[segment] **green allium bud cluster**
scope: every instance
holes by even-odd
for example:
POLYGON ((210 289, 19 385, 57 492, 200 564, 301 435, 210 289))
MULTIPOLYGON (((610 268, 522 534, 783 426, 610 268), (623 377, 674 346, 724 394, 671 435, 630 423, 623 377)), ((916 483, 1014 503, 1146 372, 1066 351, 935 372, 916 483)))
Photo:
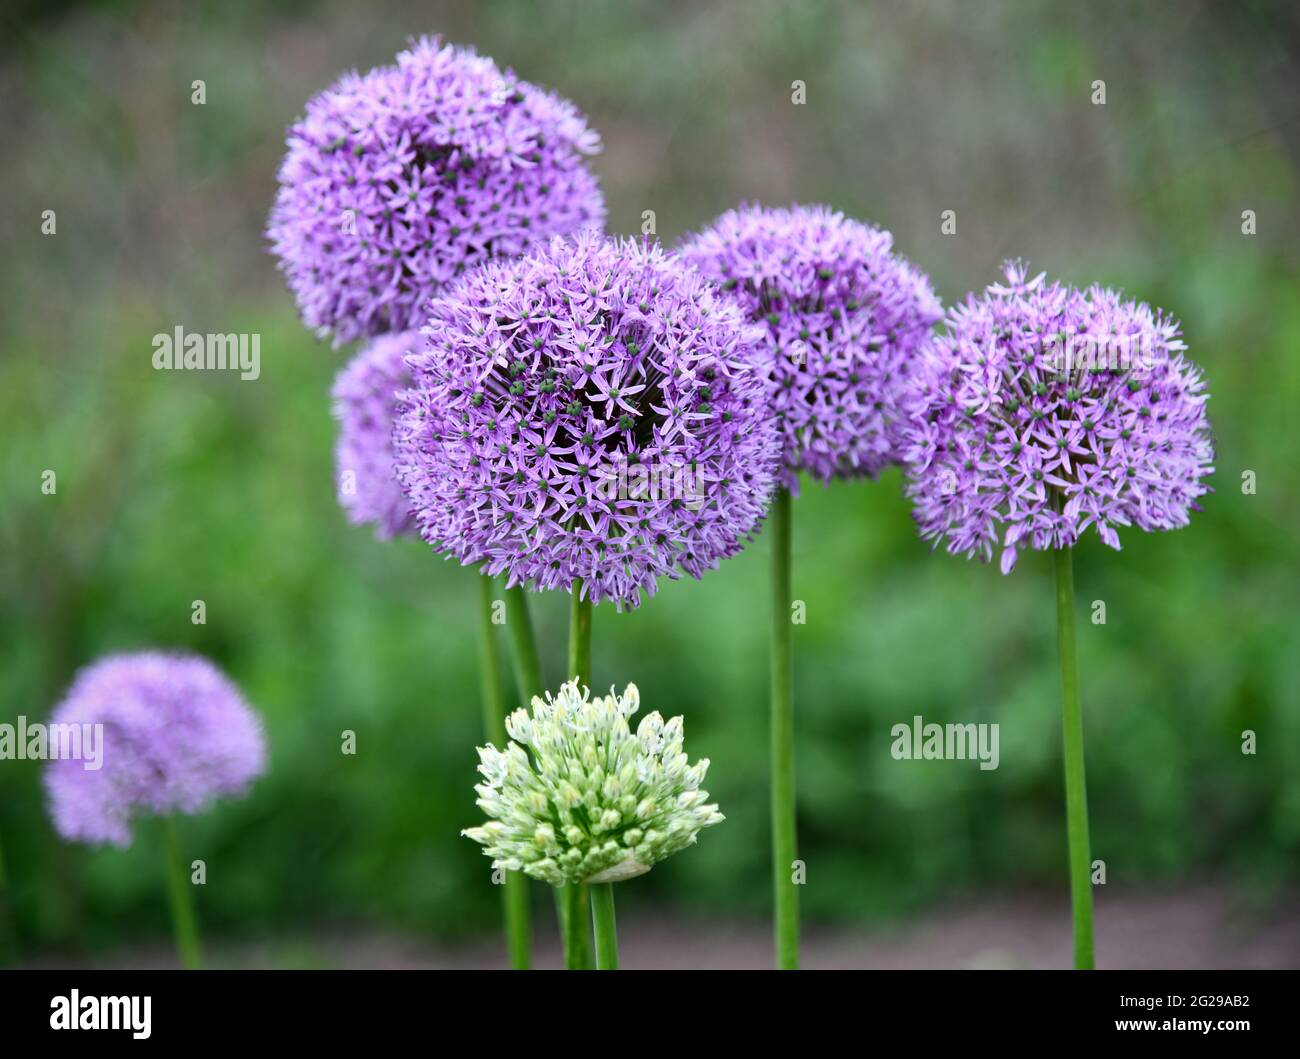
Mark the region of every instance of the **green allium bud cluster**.
POLYGON ((628 721, 640 706, 637 686, 629 684, 622 696, 590 697, 590 691, 571 680, 554 697, 532 698, 532 712, 520 708, 509 716, 505 727, 513 740, 503 752, 490 745, 479 749, 482 783, 476 786, 478 802, 490 821, 461 833, 482 844, 496 867, 524 873, 553 885, 613 882, 641 875, 657 862, 694 843, 700 830, 725 819, 700 786, 708 767, 708 758, 690 766, 683 750, 683 724, 681 716, 665 722, 657 711, 642 718, 634 735, 628 721))

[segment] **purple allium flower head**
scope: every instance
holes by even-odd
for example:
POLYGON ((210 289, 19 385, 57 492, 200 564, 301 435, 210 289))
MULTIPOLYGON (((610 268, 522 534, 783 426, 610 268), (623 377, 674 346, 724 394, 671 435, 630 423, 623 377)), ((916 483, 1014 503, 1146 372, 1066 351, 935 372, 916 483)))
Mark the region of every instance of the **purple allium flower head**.
POLYGON ((470 49, 443 45, 437 37, 418 40, 391 65, 360 76, 352 72, 308 103, 306 116, 290 129, 268 233, 306 325, 341 342, 420 326, 428 298, 473 265, 494 256, 514 256, 549 237, 603 224, 605 202, 583 158, 599 150, 599 139, 573 104, 521 80, 470 49))
POLYGON ((99 769, 88 769, 84 760, 62 759, 49 762, 44 777, 55 826, 64 839, 129 846, 132 837, 131 822, 135 814, 197 813, 218 796, 240 794, 265 768, 266 751, 261 723, 232 682, 209 662, 200 657, 151 651, 108 657, 80 671, 62 702, 52 713, 51 724, 102 725, 102 758, 99 769))
POLYGON ((415 529, 405 494, 394 475, 391 436, 398 394, 410 384, 410 374, 404 359, 408 351, 421 348, 424 339, 417 331, 377 337, 340 372, 332 390, 334 415, 341 426, 336 451, 336 484, 339 501, 352 524, 374 524, 377 538, 388 539, 415 529))
POLYGON ((1002 572, 1010 572, 1021 548, 1069 548, 1091 524, 1109 547, 1120 548, 1116 527, 1134 525, 1149 531, 1185 526, 1198 498, 1211 490, 1201 480, 1212 473, 1213 449, 1205 406, 1208 398, 1199 369, 1184 357, 1178 322, 1162 312, 1097 286, 1083 291, 1028 275, 1024 264, 1008 263, 1005 285, 995 284, 950 310, 944 332, 927 347, 927 366, 914 380, 917 397, 907 450, 908 488, 922 536, 936 545, 946 536, 948 551, 989 559, 1000 541, 1002 572))
POLYGON ((767 325, 766 353, 777 386, 772 405, 784 431, 782 483, 795 491, 800 468, 826 483, 834 477, 875 477, 888 463, 900 461, 899 403, 917 359, 917 351, 943 313, 926 275, 893 253, 890 233, 850 219, 823 206, 768 209, 751 204, 724 214, 709 228, 684 242, 682 256, 737 297, 748 316, 767 325))
POLYGON ((699 575, 739 549, 756 527, 772 491, 779 440, 767 403, 772 387, 757 344, 762 332, 747 323, 738 306, 696 272, 651 242, 612 239, 588 232, 556 240, 518 260, 490 262, 433 302, 426 349, 407 358, 415 379, 393 436, 398 472, 425 540, 467 564, 485 564, 485 572, 540 589, 567 588, 578 578, 593 601, 612 598, 617 607, 636 606, 661 576, 699 575))

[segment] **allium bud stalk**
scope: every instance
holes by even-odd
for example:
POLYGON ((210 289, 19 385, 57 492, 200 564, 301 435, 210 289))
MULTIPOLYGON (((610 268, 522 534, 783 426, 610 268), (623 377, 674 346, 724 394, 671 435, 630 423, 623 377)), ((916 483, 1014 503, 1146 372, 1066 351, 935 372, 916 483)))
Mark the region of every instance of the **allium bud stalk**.
POLYGON ((1120 549, 1119 529, 1168 530, 1185 526, 1207 492, 1214 454, 1206 408, 1208 396, 1200 370, 1186 358, 1178 324, 1170 315, 1098 286, 1080 290, 1030 274, 1021 262, 1006 265, 1004 281, 952 308, 943 333, 926 348, 926 365, 913 377, 912 422, 907 431, 908 491, 923 538, 987 562, 999 546, 1001 573, 1009 574, 1026 547, 1054 552, 1070 881, 1074 922, 1075 967, 1086 970, 1094 965, 1091 867, 1075 628, 1072 548, 1090 527, 1109 548, 1120 549))

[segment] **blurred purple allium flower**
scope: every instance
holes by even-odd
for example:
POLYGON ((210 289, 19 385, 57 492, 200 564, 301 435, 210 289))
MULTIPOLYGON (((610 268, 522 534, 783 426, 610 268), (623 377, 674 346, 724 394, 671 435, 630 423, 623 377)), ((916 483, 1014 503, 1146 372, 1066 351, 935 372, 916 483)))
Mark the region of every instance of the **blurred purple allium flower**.
POLYGON ((219 796, 239 794, 264 771, 266 752, 261 723, 233 683, 212 664, 200 657, 151 651, 108 657, 80 671, 60 705, 52 712, 51 723, 103 726, 102 767, 88 770, 82 760, 64 759, 49 762, 44 777, 55 827, 65 839, 128 846, 132 840, 131 821, 136 814, 197 813, 219 796))
POLYGON ((603 224, 605 202, 583 158, 599 150, 599 138, 572 104, 522 80, 471 49, 443 45, 437 37, 422 39, 397 56, 396 65, 377 68, 362 76, 350 73, 308 103, 306 116, 290 129, 267 233, 307 326, 341 341, 419 327, 429 298, 466 269, 493 256, 514 256, 547 237, 603 224))
POLYGON ((405 495, 394 474, 391 436, 398 394, 410 384, 410 374, 403 360, 407 352, 421 348, 424 340, 417 331, 377 337, 339 373, 332 391, 334 415, 340 425, 336 454, 336 484, 339 502, 352 524, 374 524, 376 536, 381 540, 412 531, 414 524, 405 495))
POLYGON ((800 468, 826 483, 833 478, 875 477, 888 463, 901 461, 898 424, 904 417, 898 404, 917 359, 917 351, 943 313, 926 275, 893 253, 890 233, 850 219, 823 206, 768 209, 750 204, 722 215, 709 229, 684 241, 682 255, 738 298, 747 314, 767 325, 766 354, 777 384, 772 406, 783 428, 783 484, 795 491, 800 468))
POLYGON ((1212 473, 1213 449, 1205 406, 1208 398, 1199 369, 1184 357, 1178 322, 1162 312, 1097 286, 1084 291, 1028 276, 1024 264, 1008 263, 1005 285, 995 284, 950 310, 945 331, 927 349, 927 366, 916 378, 917 401, 907 447, 908 489, 923 538, 936 544, 946 536, 948 551, 989 559, 1001 539, 1001 571, 1010 572, 1021 548, 1069 548, 1091 524, 1109 547, 1120 548, 1116 527, 1134 525, 1149 531, 1185 526, 1198 498, 1211 490, 1201 480, 1212 473))
POLYGON ((772 491, 779 441, 768 407, 771 385, 757 344, 762 332, 747 323, 735 302, 654 243, 611 239, 588 231, 570 239, 558 238, 521 259, 491 262, 434 301, 425 350, 407 358, 415 379, 393 437, 398 471, 425 540, 462 561, 539 589, 567 588, 579 577, 588 596, 634 607, 660 576, 700 575, 737 551, 757 526, 772 491))

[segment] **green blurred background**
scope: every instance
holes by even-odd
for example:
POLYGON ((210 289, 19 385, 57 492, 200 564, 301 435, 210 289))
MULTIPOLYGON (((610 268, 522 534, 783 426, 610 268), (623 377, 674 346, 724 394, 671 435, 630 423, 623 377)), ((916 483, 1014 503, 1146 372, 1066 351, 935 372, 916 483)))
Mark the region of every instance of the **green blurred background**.
MULTIPOLYGON (((440 32, 575 100, 605 139, 596 161, 614 232, 636 233, 648 208, 668 244, 741 200, 825 202, 892 229, 898 248, 929 271, 945 302, 996 279, 1001 259, 1016 255, 1070 282, 1104 281, 1175 312, 1210 383, 1219 468, 1203 513, 1177 534, 1124 533, 1121 554, 1087 539, 1076 556, 1094 854, 1107 862, 1108 892, 1212 885, 1265 914, 1292 907, 1300 870, 1300 648, 1298 552, 1300 21, 1289 3, 624 3, 18 4, 0 34, 4 259, 0 266, 0 667, 0 721, 44 718, 78 667, 108 652, 157 645, 202 651, 228 670, 266 718, 272 767, 250 796, 185 823, 186 845, 209 865, 199 909, 208 935, 236 942, 344 930, 453 941, 488 936, 499 913, 485 858, 457 832, 478 818, 471 789, 479 731, 472 576, 411 541, 382 544, 346 524, 334 501, 328 387, 346 357, 301 328, 261 236, 286 127, 343 69, 388 62, 412 34, 440 32), (174 329, 261 333, 262 379, 151 370, 152 335, 174 329), (341 730, 358 732, 357 756, 339 754, 341 730), (1092 600, 1107 602, 1107 625, 1086 621, 1092 600), (1242 730, 1258 732, 1258 754, 1241 754, 1242 730), (941 211, 956 211, 957 234, 940 234, 941 211), (190 104, 192 80, 206 81, 207 104, 190 104), (791 105, 793 80, 807 82, 807 105, 791 105), (40 234, 45 209, 57 211, 57 235, 40 234), (57 471, 57 495, 40 492, 44 470, 57 471), (207 603, 207 625, 190 624, 195 599, 207 603), (1241 234, 1245 209, 1256 211, 1258 235, 1241 234)), ((1066 888, 1053 597, 1049 563, 1033 554, 1012 575, 925 549, 915 535, 895 472, 876 483, 806 487, 796 506, 795 596, 807 603, 808 625, 796 629, 799 798, 806 919, 815 927, 906 923, 944 904, 1066 888), (1001 768, 893 761, 888 729, 918 713, 929 721, 1000 722, 1001 768)), ((671 582, 633 614, 595 613, 595 684, 638 682, 647 707, 686 715, 691 753, 713 759, 709 786, 729 822, 619 895, 621 916, 750 924, 761 935, 769 909, 765 714, 768 544, 764 538, 700 582, 671 582)), ((98 956, 166 934, 157 834, 146 822, 129 851, 67 847, 51 832, 34 763, 0 761, 0 806, 10 957, 98 956)), ((534 597, 548 681, 559 681, 567 597, 534 597)), ((537 920, 549 930, 546 894, 536 889, 537 920)))

